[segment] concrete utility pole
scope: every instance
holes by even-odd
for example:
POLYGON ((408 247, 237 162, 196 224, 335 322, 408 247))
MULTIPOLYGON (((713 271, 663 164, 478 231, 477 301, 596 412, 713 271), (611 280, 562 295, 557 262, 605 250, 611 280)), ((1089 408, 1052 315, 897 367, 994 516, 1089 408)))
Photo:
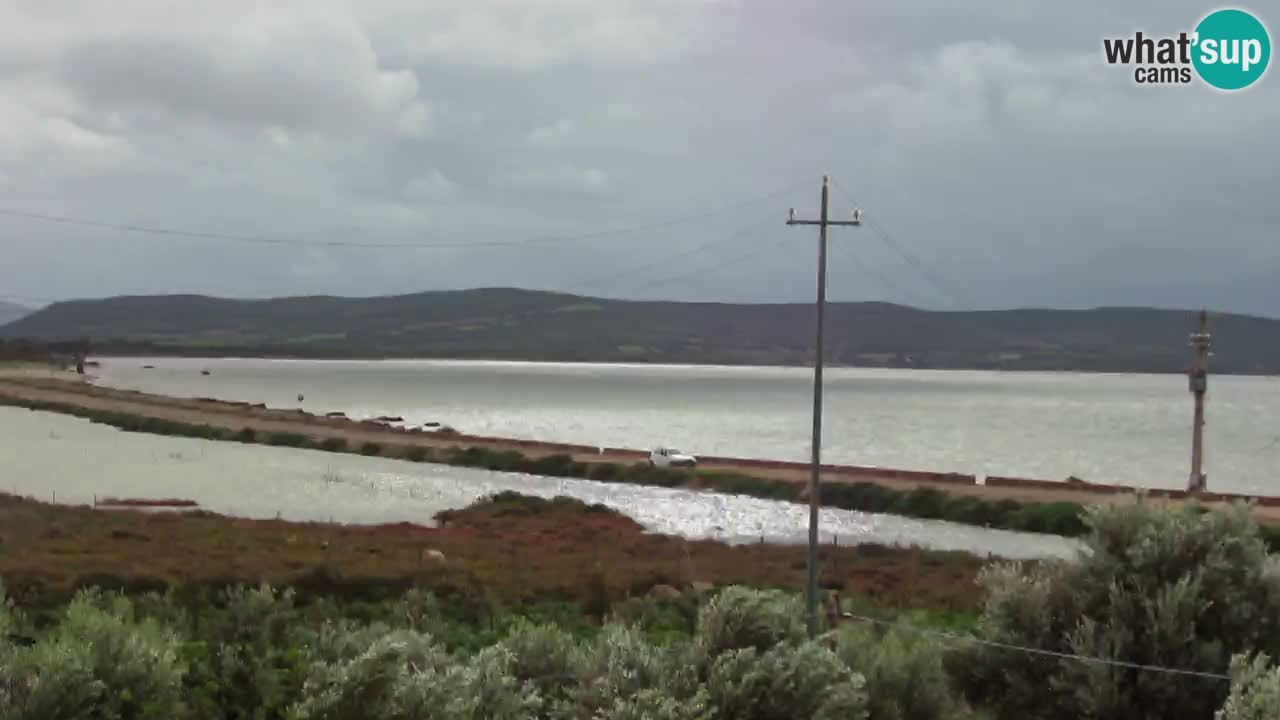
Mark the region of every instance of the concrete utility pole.
POLYGON ((1199 492, 1205 490, 1207 479, 1203 471, 1203 444, 1204 404, 1207 387, 1208 360, 1210 355, 1211 337, 1208 331, 1208 319, 1207 312, 1202 310, 1199 319, 1199 331, 1190 335, 1190 345, 1194 351, 1194 363, 1189 372, 1189 388, 1194 397, 1194 410, 1191 467, 1188 492, 1199 492))
POLYGON ((854 209, 852 219, 845 221, 833 221, 828 219, 829 195, 829 177, 824 175, 822 181, 820 218, 816 220, 798 220, 793 207, 788 211, 787 226, 804 225, 817 225, 819 229, 814 380, 811 474, 808 491, 810 508, 808 545, 807 610, 808 631, 811 637, 816 634, 818 617, 817 580, 818 552, 818 519, 820 502, 819 487, 822 415, 824 346, 824 319, 826 284, 827 230, 828 226, 857 226, 861 224, 861 210, 854 209))

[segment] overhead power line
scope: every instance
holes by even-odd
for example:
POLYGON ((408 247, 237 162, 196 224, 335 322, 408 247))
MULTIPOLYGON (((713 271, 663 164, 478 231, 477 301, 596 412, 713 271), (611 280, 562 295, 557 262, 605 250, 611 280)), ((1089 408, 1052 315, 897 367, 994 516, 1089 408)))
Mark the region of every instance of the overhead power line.
POLYGON ((663 254, 655 261, 634 266, 619 271, 595 276, 579 281, 572 282, 567 285, 568 291, 576 293, 586 289, 597 287, 607 282, 612 283, 631 277, 642 271, 662 267, 670 267, 673 261, 681 260, 697 255, 710 249, 735 242, 754 230, 758 230, 766 224, 768 218, 761 218, 739 227, 726 236, 716 238, 699 244, 689 249, 671 254, 663 254))
MULTIPOLYGON (((601 275, 589 277, 566 284, 564 292, 580 294, 587 288, 599 286, 607 282, 613 284, 636 276, 645 271, 660 267, 670 267, 671 261, 691 257, 716 247, 735 242, 760 230, 765 226, 767 219, 762 217, 737 228, 728 235, 720 236, 681 252, 664 256, 658 262, 648 263, 601 275)), ((696 274, 714 275, 761 255, 780 244, 780 243, 762 246, 721 259, 712 266, 701 265, 669 275, 663 275, 634 287, 640 289, 668 284, 696 274)), ((51 303, 68 301, 67 298, 36 297, 23 295, 6 295, 0 294, 0 298, 21 302, 51 303)), ((130 293, 142 296, 146 293, 130 293)))
POLYGON ((954 642, 961 642, 1034 655, 1074 661, 1091 664, 1116 667, 1174 675, 1185 676, 1224 681, 1232 681, 1231 676, 1227 674, 1167 667, 1093 656, 1075 654, 980 639, 975 637, 921 627, 894 621, 847 614, 843 617, 860 622, 895 628, 910 632, 939 638, 954 642))
MULTIPOLYGON (((899 243, 875 217, 874 213, 868 213, 865 223, 882 242, 906 262, 914 267, 934 288, 938 292, 955 305, 957 309, 966 309, 967 303, 956 293, 913 252, 906 245, 899 243)), ((851 203, 857 204, 851 194, 842 186, 833 182, 839 192, 851 203)))
MULTIPOLYGON (((845 613, 843 617, 848 620, 886 627, 954 642, 976 645, 1077 662, 1172 675, 1230 682, 1233 678, 1229 674, 1184 669, 1054 651, 986 640, 972 636, 927 628, 895 621, 845 613)), ((571 673, 555 673, 546 675, 541 679, 575 679, 575 675, 571 673)))
POLYGON ((713 275, 731 267, 735 267, 745 261, 761 256, 767 252, 783 245, 787 241, 783 239, 771 244, 765 245, 751 251, 738 254, 711 267, 696 267, 637 286, 633 286, 633 289, 645 289, 670 284, 694 276, 704 276, 713 275))
POLYGON ((189 239, 268 245, 338 248, 397 249, 460 249, 490 247, 507 247, 574 242, 647 231, 694 221, 733 209, 756 204, 783 194, 799 186, 800 182, 793 182, 758 196, 690 214, 636 225, 561 236, 542 236, 513 240, 444 241, 419 242, 369 242, 312 240, 201 231, 148 225, 110 222, 66 215, 42 213, 10 208, 0 208, 0 215, 43 222, 109 230, 128 233, 189 239))

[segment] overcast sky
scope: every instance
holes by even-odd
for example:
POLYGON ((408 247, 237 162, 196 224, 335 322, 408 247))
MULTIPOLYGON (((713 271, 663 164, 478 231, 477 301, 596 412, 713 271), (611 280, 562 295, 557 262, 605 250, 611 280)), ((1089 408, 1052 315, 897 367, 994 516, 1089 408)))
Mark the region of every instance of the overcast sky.
POLYGON ((421 0, 176 3, 159 0, 9 0, 0 6, 0 208, 0 248, 0 299, 36 300, 176 291, 251 297, 293 294, 381 294, 480 286, 548 288, 619 297, 741 301, 809 300, 814 286, 815 232, 782 224, 789 205, 811 215, 824 171, 837 181, 832 207, 843 215, 855 200, 875 226, 832 231, 831 298, 885 300, 938 308, 1129 305, 1211 308, 1280 316, 1280 79, 1274 70, 1248 91, 1228 95, 1199 86, 1138 87, 1130 71, 1103 63, 1101 38, 1188 30, 1212 6, 1181 0, 1070 3, 811 0, 421 0), (279 241, 273 244, 149 234, 36 220, 20 213, 279 241))

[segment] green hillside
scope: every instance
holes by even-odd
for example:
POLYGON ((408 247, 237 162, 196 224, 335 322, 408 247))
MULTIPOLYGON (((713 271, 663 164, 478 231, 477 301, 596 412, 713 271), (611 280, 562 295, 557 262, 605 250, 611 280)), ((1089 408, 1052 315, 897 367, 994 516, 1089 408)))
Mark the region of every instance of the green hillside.
MULTIPOLYGON (((368 298, 297 297, 262 300, 233 300, 191 295, 123 297, 57 303, 1 328, 0 337, 47 341, 91 340, 97 352, 220 355, 238 354, 313 357, 447 357, 566 361, 761 364, 806 364, 811 358, 813 307, 808 304, 728 304, 622 301, 510 289, 478 289, 368 298)), ((1164 372, 1183 372, 1189 356, 1186 337, 1196 321, 1194 312, 1136 308, 954 312, 928 311, 884 303, 834 303, 828 306, 829 359, 836 364, 950 368, 986 368, 1164 372)), ((1280 374, 1280 320, 1238 315, 1214 315, 1215 372, 1280 374)))

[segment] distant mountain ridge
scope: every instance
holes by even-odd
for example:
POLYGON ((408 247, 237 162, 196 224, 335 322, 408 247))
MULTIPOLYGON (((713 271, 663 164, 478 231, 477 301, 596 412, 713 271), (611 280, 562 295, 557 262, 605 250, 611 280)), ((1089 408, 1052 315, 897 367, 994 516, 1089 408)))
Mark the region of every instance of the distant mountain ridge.
MULTIPOLYGON (((628 301, 506 288, 492 288, 364 298, 313 296, 244 301, 195 295, 134 296, 59 302, 0 327, 0 337, 41 341, 91 340, 97 352, 203 355, 254 355, 308 357, 435 357, 600 362, 644 362, 801 365, 811 363, 814 314, 812 304, 749 304, 628 301)), ((1120 372, 1183 372, 1191 355, 1186 340, 1196 321, 1195 312, 1144 308, 1105 308, 1082 310, 929 311, 883 302, 828 304, 828 362, 844 365, 938 368, 1078 370, 1120 372)), ((1280 374, 1280 320, 1233 314, 1213 315, 1215 373, 1280 374)))

